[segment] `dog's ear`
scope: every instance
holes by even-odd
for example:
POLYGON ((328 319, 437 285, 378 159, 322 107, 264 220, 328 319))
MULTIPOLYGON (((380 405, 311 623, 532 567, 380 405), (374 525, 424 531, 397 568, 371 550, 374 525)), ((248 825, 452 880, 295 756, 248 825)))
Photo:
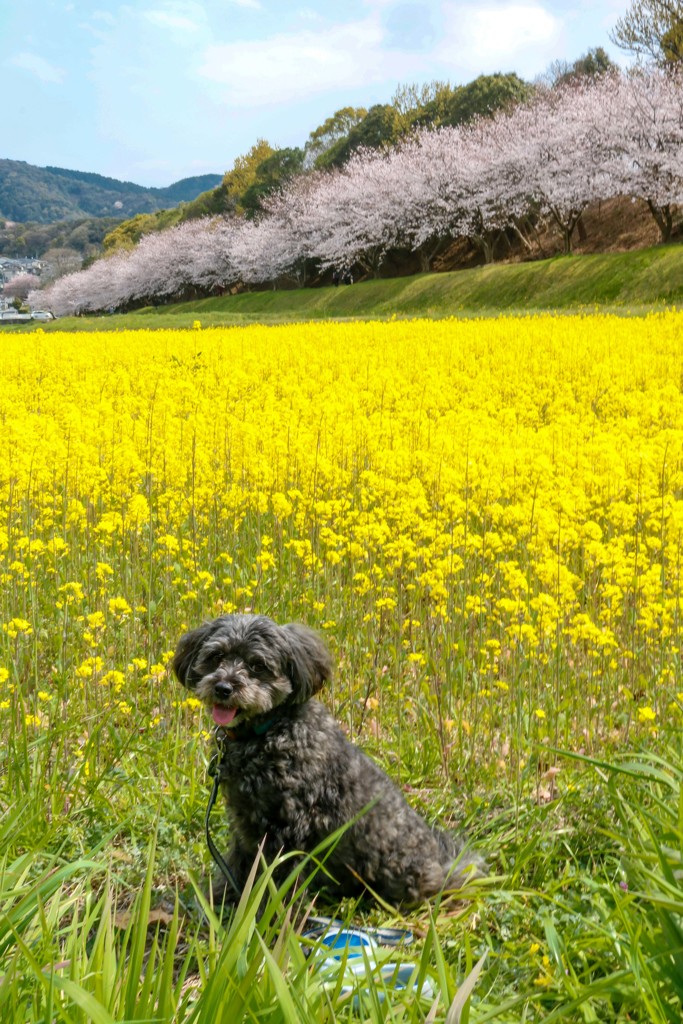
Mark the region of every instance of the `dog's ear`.
POLYGON ((317 693, 332 676, 333 664, 331 654, 322 639, 312 630, 300 624, 288 624, 283 627, 286 635, 290 652, 287 669, 288 675, 294 687, 292 701, 296 703, 304 703, 317 693))
POLYGON ((211 634, 214 628, 214 622, 207 622, 182 636, 179 642, 172 661, 172 669, 178 680, 185 686, 191 689, 195 689, 200 677, 193 670, 193 666, 204 642, 211 634))

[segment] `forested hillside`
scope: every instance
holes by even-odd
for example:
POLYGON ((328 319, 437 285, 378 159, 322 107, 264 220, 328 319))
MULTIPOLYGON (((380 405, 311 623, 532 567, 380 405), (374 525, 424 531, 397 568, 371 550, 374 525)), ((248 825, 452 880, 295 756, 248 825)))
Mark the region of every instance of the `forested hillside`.
POLYGON ((92 173, 53 167, 37 167, 22 161, 0 159, 0 219, 22 222, 34 222, 42 224, 88 216, 126 218, 142 212, 151 212, 191 200, 221 182, 221 176, 212 174, 187 178, 163 188, 150 188, 92 173))
POLYGON ((16 258, 27 256, 40 257, 56 248, 66 248, 86 259, 100 254, 104 237, 118 226, 120 220, 115 217, 80 217, 46 224, 31 222, 26 223, 11 221, 6 221, 3 227, 0 221, 0 255, 16 258))

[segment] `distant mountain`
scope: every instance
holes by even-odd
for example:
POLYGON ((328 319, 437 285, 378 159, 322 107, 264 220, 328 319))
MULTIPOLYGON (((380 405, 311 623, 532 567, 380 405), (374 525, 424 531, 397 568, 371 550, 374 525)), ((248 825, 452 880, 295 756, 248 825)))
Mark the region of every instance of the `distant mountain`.
POLYGON ((0 158, 0 218, 21 222, 48 223, 79 218, 86 216, 128 218, 140 213, 149 213, 195 199, 199 194, 215 187, 222 181, 222 175, 208 174, 183 179, 163 188, 150 188, 93 173, 76 171, 53 167, 39 167, 23 162, 0 158))

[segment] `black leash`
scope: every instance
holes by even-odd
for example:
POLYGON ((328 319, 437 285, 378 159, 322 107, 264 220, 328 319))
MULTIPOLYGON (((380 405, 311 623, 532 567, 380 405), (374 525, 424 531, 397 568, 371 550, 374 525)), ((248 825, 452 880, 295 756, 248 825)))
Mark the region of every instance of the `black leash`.
POLYGON ((205 832, 207 844, 212 858, 238 897, 241 897, 242 893, 233 873, 213 841, 210 830, 210 816, 218 795, 221 776, 221 769, 225 759, 227 739, 223 733, 217 729, 214 737, 218 748, 212 757, 208 767, 208 776, 213 779, 213 784, 207 807, 205 819, 205 832))

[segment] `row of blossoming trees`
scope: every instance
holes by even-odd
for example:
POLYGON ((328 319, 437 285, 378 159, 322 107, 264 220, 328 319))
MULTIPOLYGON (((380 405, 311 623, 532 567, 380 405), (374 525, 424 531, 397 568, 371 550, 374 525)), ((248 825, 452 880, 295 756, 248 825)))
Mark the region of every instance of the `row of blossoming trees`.
POLYGON ((300 175, 265 201, 263 214, 255 220, 215 218, 187 222, 161 233, 146 235, 132 251, 118 252, 97 262, 86 270, 63 277, 41 293, 40 301, 60 314, 124 307, 183 296, 220 292, 236 285, 264 284, 291 277, 303 285, 310 271, 361 266, 365 272, 376 273, 389 250, 402 249, 416 253, 427 271, 437 253, 454 238, 467 237, 491 260, 497 237, 514 234, 527 246, 538 221, 551 219, 562 233, 567 253, 582 212, 589 203, 621 196, 646 201, 664 240, 670 239, 675 208, 683 202, 683 74, 641 70, 541 92, 530 103, 462 127, 420 131, 390 151, 359 151, 342 169, 300 175))

